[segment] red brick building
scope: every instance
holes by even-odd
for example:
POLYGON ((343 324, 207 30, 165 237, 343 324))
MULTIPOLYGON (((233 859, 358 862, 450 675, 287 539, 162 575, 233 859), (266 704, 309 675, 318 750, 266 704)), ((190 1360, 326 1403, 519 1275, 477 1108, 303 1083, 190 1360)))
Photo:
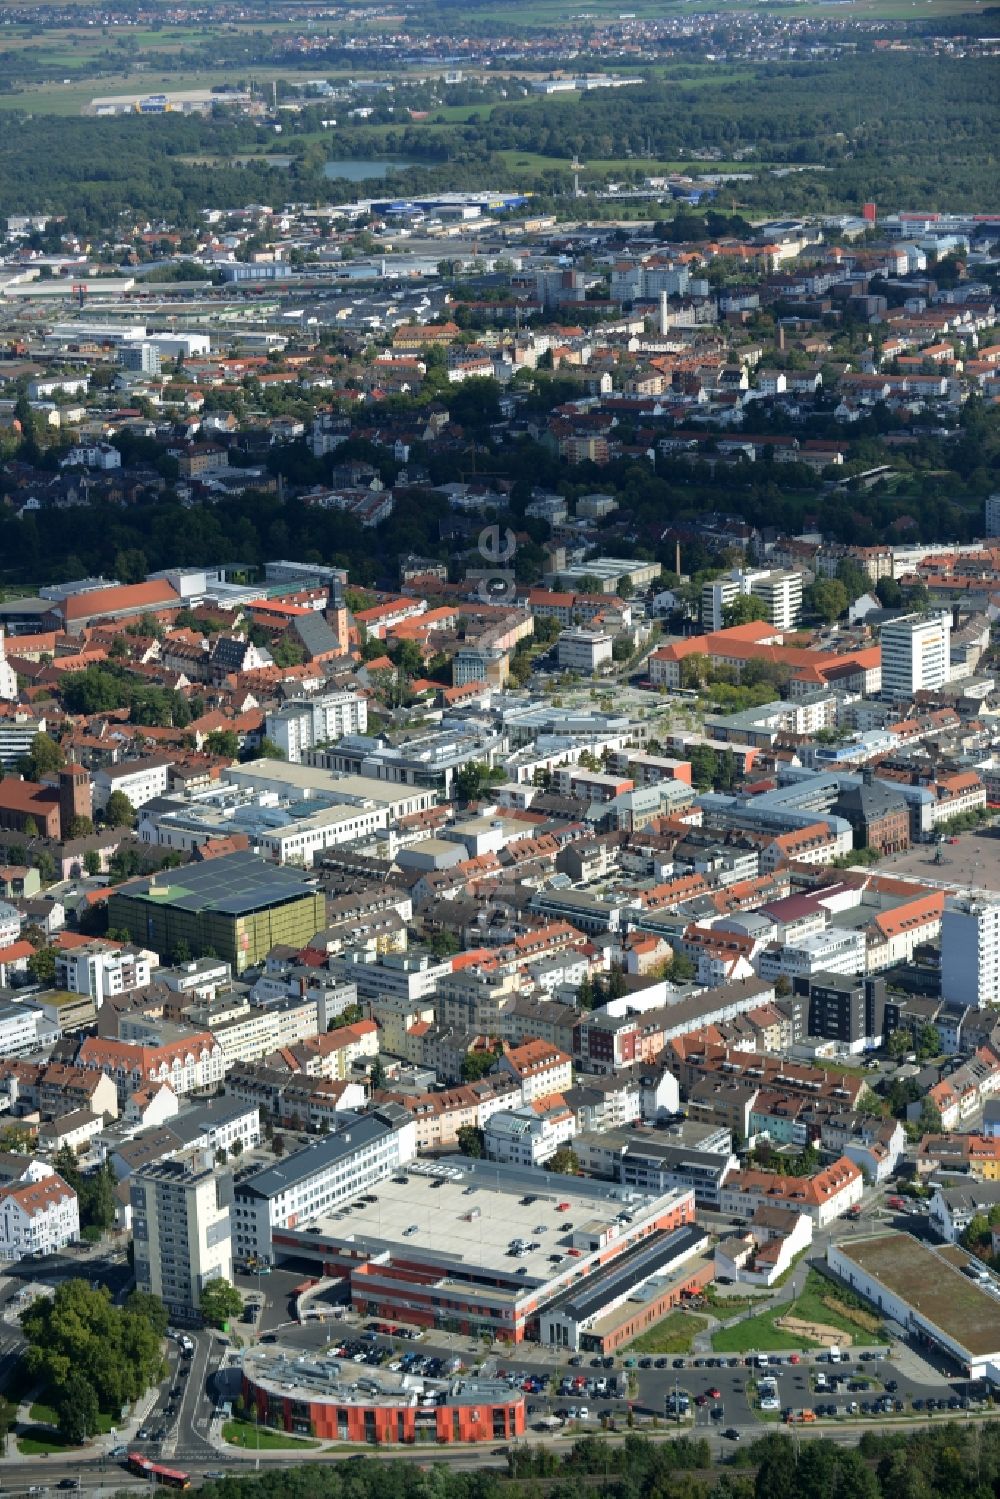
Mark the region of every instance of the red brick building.
POLYGON ((0 784, 0 828, 25 834, 32 822, 39 835, 56 840, 60 837, 61 825, 60 791, 54 787, 7 777, 0 784))

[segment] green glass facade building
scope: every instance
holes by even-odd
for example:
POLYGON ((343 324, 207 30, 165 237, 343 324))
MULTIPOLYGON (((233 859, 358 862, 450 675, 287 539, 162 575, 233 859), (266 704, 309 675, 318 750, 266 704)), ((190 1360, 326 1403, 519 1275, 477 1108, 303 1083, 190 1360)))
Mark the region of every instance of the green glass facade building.
POLYGON ((109 897, 109 929, 126 930, 135 943, 154 950, 167 960, 181 948, 196 957, 212 952, 231 963, 235 973, 261 963, 274 945, 304 946, 325 924, 325 896, 299 871, 270 863, 254 855, 240 852, 199 864, 193 864, 129 882, 109 897))

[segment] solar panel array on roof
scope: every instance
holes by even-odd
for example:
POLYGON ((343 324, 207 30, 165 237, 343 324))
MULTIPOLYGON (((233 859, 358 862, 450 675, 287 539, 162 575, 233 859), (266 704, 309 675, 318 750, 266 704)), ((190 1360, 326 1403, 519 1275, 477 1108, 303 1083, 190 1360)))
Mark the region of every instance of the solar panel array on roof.
POLYGON ((188 865, 170 882, 157 877, 132 882, 121 889, 123 895, 149 898, 167 905, 198 912, 208 910, 234 915, 272 905, 283 900, 296 899, 311 893, 315 887, 301 873, 286 866, 275 865, 249 852, 240 851, 205 863, 188 865))
POLYGON ((628 1252, 606 1269, 589 1276, 585 1285, 573 1289, 558 1304, 561 1310, 578 1322, 582 1322, 606 1309, 610 1304, 627 1295, 657 1273, 696 1250, 708 1238, 703 1228, 687 1224, 666 1236, 644 1241, 635 1251, 628 1252))

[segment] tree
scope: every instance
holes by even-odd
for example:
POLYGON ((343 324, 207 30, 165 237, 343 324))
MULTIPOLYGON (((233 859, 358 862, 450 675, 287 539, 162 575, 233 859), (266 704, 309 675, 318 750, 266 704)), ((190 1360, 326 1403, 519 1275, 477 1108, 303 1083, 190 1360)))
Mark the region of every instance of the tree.
POLYGON ((940 1111, 928 1099, 924 1099, 921 1108, 916 1124, 916 1130, 919 1135, 930 1134, 942 1134, 943 1126, 940 1111))
POLYGON ((716 753, 708 744, 693 744, 688 752, 691 765, 693 786, 698 790, 708 790, 714 786, 717 770, 717 760, 716 753))
POLYGON ((673 983, 691 982, 696 976, 698 970, 693 960, 684 953, 675 951, 670 966, 669 977, 673 983))
POLYGON ((896 579, 887 576, 878 580, 875 586, 875 592, 883 608, 898 608, 902 606, 903 600, 903 594, 899 583, 896 579))
POLYGON ((461 1075, 463 1080, 467 1082, 474 1082, 479 1080, 492 1069, 496 1061, 496 1055, 491 1051, 469 1051, 463 1058, 461 1066, 461 1075))
POLYGON ((837 566, 836 576, 846 590, 850 604, 872 589, 872 584, 870 576, 865 568, 852 557, 842 557, 837 566))
POLYGON ((159 1297, 149 1293, 133 1290, 126 1299, 125 1306, 127 1310, 143 1318, 160 1337, 165 1337, 169 1320, 167 1311, 159 1297))
POLYGON ((109 796, 104 809, 104 819, 107 825, 112 828, 133 826, 135 821, 135 810, 128 796, 120 790, 114 790, 109 796))
POLYGON ((918 1056, 921 1060, 939 1055, 941 1051, 941 1040, 937 1027, 930 1023, 926 1023, 921 1026, 917 1036, 916 1047, 918 1056))
POLYGON ((46 945, 38 949, 29 957, 27 962, 28 970, 35 982, 51 987, 55 977, 55 967, 56 951, 54 947, 46 945))
POLYGON ((472 1125, 458 1127, 457 1133, 457 1142, 461 1153, 468 1157, 477 1159, 482 1157, 484 1148, 484 1138, 483 1131, 472 1125))
POLYGON ((726 628, 758 621, 769 622, 770 614, 768 607, 764 600, 751 595, 740 595, 729 604, 725 605, 722 612, 723 627, 726 628))
POLYGON ((461 944, 453 933, 446 931, 433 933, 428 944, 431 952, 436 958, 442 959, 452 956, 461 950, 461 944))
POLYGON ((827 623, 831 623, 846 612, 850 601, 844 584, 838 579, 819 578, 807 591, 808 606, 821 616, 827 623))
POLYGON ((94 849, 88 849, 84 855, 84 870, 87 875, 92 877, 100 873, 101 869, 101 861, 100 854, 94 849))
POLYGON ((288 668, 302 664, 305 659, 305 650, 302 644, 292 636, 290 632, 286 632, 274 645, 271 652, 275 664, 284 668, 288 668))
POLYGON ((95 830, 90 816, 76 815, 71 819, 63 837, 71 840, 91 836, 95 830))
POLYGON ((151 1384, 160 1382, 164 1371, 160 1336, 141 1310, 115 1307, 107 1287, 92 1289, 87 1280, 71 1279, 60 1284, 51 1297, 36 1299, 21 1316, 21 1326, 29 1347, 25 1356, 28 1372, 46 1392, 63 1390, 72 1375, 79 1375, 93 1388, 101 1411, 118 1416, 121 1407, 139 1398, 151 1384))
POLYGON ((380 1056, 375 1056, 369 1075, 370 1085, 373 1092, 381 1089, 385 1086, 386 1078, 386 1072, 384 1064, 380 1056))
POLYGON ((555 1174, 575 1175, 579 1174, 580 1165, 579 1158, 571 1148, 564 1146, 556 1151, 545 1164, 546 1169, 555 1174))
POLYGON ((623 997, 627 991, 627 986, 622 968, 618 963, 612 963, 609 972, 607 987, 607 998, 611 1000, 623 997))
POLYGON ((75 1371, 71 1371, 65 1383, 57 1393, 54 1403, 59 1433, 63 1441, 70 1445, 79 1445, 97 1433, 100 1413, 98 1397, 93 1387, 83 1375, 75 1371))
POLYGON ((41 731, 33 737, 29 752, 18 761, 18 767, 27 780, 38 781, 45 775, 59 770, 64 764, 63 752, 58 744, 48 733, 41 731))
POLYGON ((408 639, 402 639, 393 645, 389 651, 390 657, 399 670, 405 675, 412 678, 422 674, 424 662, 422 653, 416 641, 408 639))
POLYGON ((454 779, 454 790, 459 799, 466 802, 479 799, 493 782, 506 780, 506 774, 498 768, 491 768, 484 762, 470 761, 457 772, 454 779))
POLYGON ((205 738, 203 746, 205 752, 224 757, 232 761, 238 760, 239 754, 239 739, 234 729, 216 729, 209 733, 205 738))
POLYGON ((237 1316, 242 1310, 242 1298, 238 1290, 226 1279, 219 1277, 210 1281, 203 1289, 200 1301, 200 1309, 203 1319, 207 1324, 221 1328, 230 1317, 237 1316))
POLYGON ((263 736, 260 741, 257 752, 258 756, 265 759, 282 761, 286 758, 284 750, 272 740, 266 736, 263 736))
POLYGON ((913 1041, 912 1032, 900 1026, 890 1034, 886 1046, 886 1050, 890 1058, 897 1059, 901 1058, 912 1049, 913 1041))

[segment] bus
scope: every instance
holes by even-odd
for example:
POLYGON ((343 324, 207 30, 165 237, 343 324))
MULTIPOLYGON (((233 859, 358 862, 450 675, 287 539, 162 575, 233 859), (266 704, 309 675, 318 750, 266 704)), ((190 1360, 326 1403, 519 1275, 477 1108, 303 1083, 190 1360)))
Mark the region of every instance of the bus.
POLYGON ((153 1462, 140 1453, 130 1452, 127 1459, 127 1466, 130 1471, 140 1477, 174 1488, 186 1489, 190 1487, 190 1478, 189 1474, 153 1462))

